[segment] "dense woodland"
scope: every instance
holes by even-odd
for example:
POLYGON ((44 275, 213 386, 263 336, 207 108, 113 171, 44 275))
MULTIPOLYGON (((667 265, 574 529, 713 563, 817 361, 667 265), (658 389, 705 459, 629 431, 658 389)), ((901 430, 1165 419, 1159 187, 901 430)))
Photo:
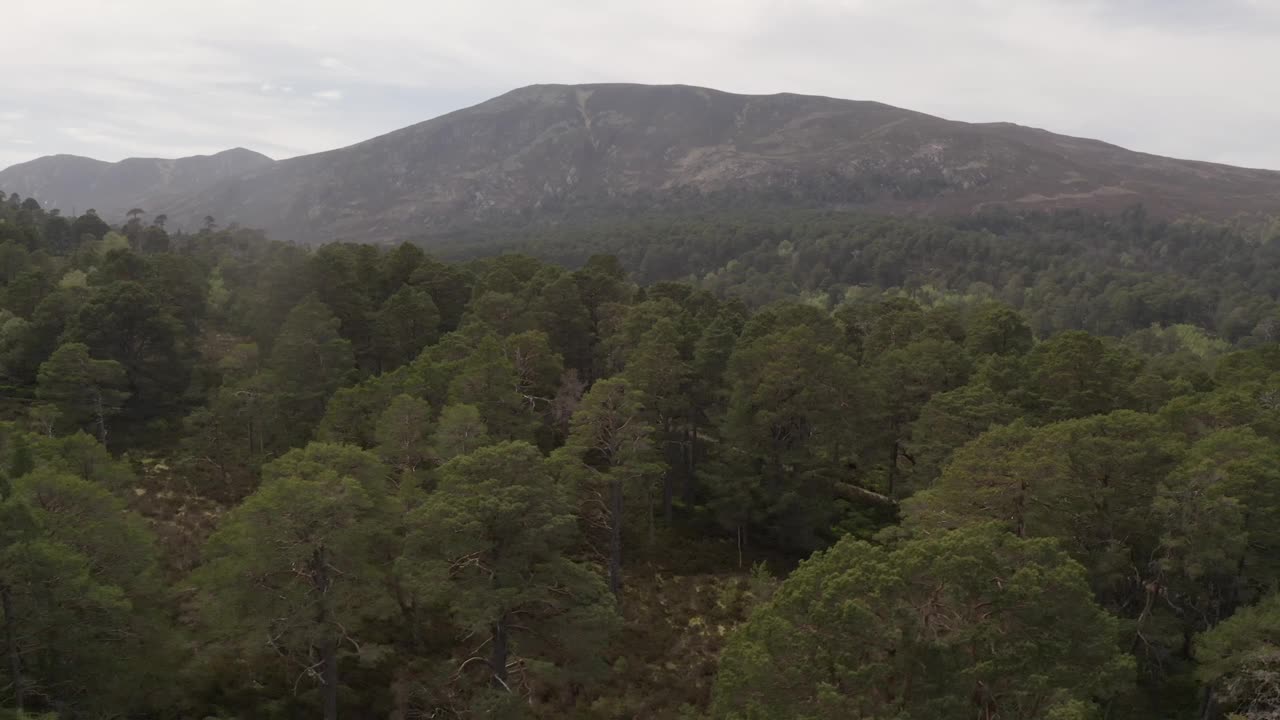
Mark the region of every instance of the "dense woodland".
POLYGON ((1280 718, 1280 248, 1275 227, 1152 222, 1138 207, 1120 216, 990 214, 955 222, 817 213, 697 217, 483 232, 418 246, 287 246, 209 218, 199 233, 174 233, 139 209, 114 229, 91 212, 69 218, 13 195, 0 202, 0 651, 0 718, 550 718, 1034 720, 1280 718))
POLYGON ((996 300, 1020 310, 1039 338, 1075 328, 1117 337, 1155 325, 1193 324, 1236 344, 1257 332, 1266 341, 1266 327, 1280 312, 1275 300, 1280 292, 1280 219, 1251 217, 1230 225, 1152 220, 1139 205, 1115 217, 1071 211, 1014 215, 997 209, 951 222, 819 211, 761 211, 554 224, 532 223, 508 228, 486 228, 426 239, 443 257, 462 260, 516 250, 566 267, 579 267, 593 254, 615 255, 641 286, 676 279, 723 296, 738 296, 757 306, 777 301, 801 299, 830 307, 893 289, 926 304, 996 300))

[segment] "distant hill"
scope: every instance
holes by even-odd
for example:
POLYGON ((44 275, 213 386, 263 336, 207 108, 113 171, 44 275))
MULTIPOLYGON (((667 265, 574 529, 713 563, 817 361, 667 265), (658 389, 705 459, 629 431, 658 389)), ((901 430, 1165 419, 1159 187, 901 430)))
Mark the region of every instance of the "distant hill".
POLYGON ((132 158, 112 163, 71 155, 55 155, 12 166, 0 172, 0 190, 38 199, 44 207, 81 212, 89 208, 97 209, 100 216, 113 221, 122 218, 129 209, 138 207, 153 213, 161 205, 202 191, 219 182, 271 164, 274 160, 264 155, 240 147, 211 155, 176 159, 132 158))
MULTIPOLYGON (((138 205, 152 212, 163 211, 191 227, 204 216, 264 229, 277 238, 314 243, 337 239, 385 240, 428 235, 478 221, 709 207, 823 207, 934 214, 966 214, 985 207, 1119 209, 1141 201, 1153 215, 1194 214, 1220 218, 1243 213, 1280 214, 1280 173, 1153 156, 1103 143, 1005 123, 975 124, 951 121, 878 103, 789 94, 750 96, 692 87, 608 84, 533 86, 345 148, 271 163, 262 162, 201 189, 181 192, 168 184, 138 205)), ((0 188, 15 188, 0 173, 0 188)))

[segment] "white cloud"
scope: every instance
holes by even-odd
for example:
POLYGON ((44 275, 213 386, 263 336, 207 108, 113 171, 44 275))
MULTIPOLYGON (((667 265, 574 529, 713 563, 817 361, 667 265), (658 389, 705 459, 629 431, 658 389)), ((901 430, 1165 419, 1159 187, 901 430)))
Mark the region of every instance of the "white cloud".
POLYGON ((331 56, 329 57, 324 57, 319 60, 319 65, 327 69, 347 72, 351 72, 352 68, 340 59, 331 56))
POLYGON ((78 127, 63 127, 58 130, 73 139, 85 143, 93 143, 106 145, 119 144, 120 140, 100 131, 88 128, 78 127))
POLYGON ((1280 5, 1276 0, 788 0, 558 0, 550 4, 509 0, 366 0, 355 14, 339 0, 114 0, 47 0, 6 9, 0 66, 25 68, 0 78, 0 111, 25 114, 1 120, 34 142, 24 156, 0 152, 0 164, 51 152, 76 152, 114 160, 127 155, 191 154, 241 145, 281 157, 348 144, 535 82, 680 82, 742 92, 788 91, 877 100, 965 121, 1007 120, 1115 142, 1149 152, 1280 168, 1280 93, 1273 92, 1280 5))

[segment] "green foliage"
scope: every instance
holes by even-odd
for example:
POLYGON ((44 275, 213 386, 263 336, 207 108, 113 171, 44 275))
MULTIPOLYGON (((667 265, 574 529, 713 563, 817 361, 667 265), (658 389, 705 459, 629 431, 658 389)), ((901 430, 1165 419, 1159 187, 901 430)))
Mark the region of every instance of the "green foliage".
POLYGON ((270 383, 277 397, 286 435, 292 445, 305 438, 322 418, 327 399, 350 379, 354 366, 351 343, 339 334, 339 321, 317 297, 309 296, 290 311, 273 346, 266 368, 271 374, 270 383))
POLYGON ((80 343, 69 343, 60 347, 40 366, 36 394, 39 399, 54 405, 61 419, 77 429, 89 427, 97 434, 99 441, 105 444, 108 436, 107 423, 109 418, 119 413, 129 393, 125 388, 126 380, 123 368, 119 363, 111 360, 96 360, 90 357, 88 347, 80 343))
POLYGON ((412 360, 423 348, 437 341, 441 315, 428 292, 405 285, 389 298, 374 316, 373 343, 383 370, 391 370, 412 360))
POLYGON ((446 462, 456 457, 468 454, 490 443, 488 432, 478 409, 472 405, 449 405, 442 410, 436 430, 431 439, 431 448, 434 456, 442 462, 446 462))
POLYGON ((22 626, 0 649, 0 708, 70 717, 529 716, 544 718, 849 717, 1203 718, 1218 711, 1267 717, 1271 598, 1279 581, 1280 317, 1275 282, 1279 254, 1252 228, 1065 213, 924 220, 801 211, 458 231, 431 251, 476 259, 450 264, 413 245, 295 247, 212 221, 194 235, 143 222, 141 209, 115 229, 91 212, 70 218, 13 195, 0 204, 0 581, 13 605, 0 618, 22 626))
POLYGON ((932 485, 956 450, 991 429, 1011 422, 1018 417, 1020 409, 985 384, 971 383, 959 388, 933 394, 921 408, 909 431, 910 438, 904 451, 912 460, 910 476, 912 485, 923 489, 932 485))
POLYGON ((904 502, 906 525, 925 531, 997 522, 1017 536, 1054 538, 1089 570, 1091 583, 1101 599, 1124 606, 1127 593, 1141 591, 1133 587, 1135 566, 1142 577, 1152 571, 1148 563, 1160 543, 1152 506, 1160 480, 1176 466, 1181 447, 1157 417, 1125 411, 1033 428, 1021 421, 989 431, 956 452, 933 487, 904 502))
POLYGON ((591 512, 592 520, 607 531, 609 587, 615 595, 621 591, 624 538, 629 534, 628 516, 635 516, 637 507, 644 509, 643 520, 652 528, 655 504, 654 481, 661 470, 652 440, 653 428, 644 421, 641 395, 622 377, 596 382, 572 417, 570 433, 557 459, 557 463, 568 477, 578 481, 582 492, 603 499, 591 512))
POLYGON ((405 476, 410 476, 433 456, 429 441, 432 433, 430 405, 422 400, 403 394, 394 398, 379 418, 375 431, 379 453, 386 462, 405 476))
POLYGON ((174 648, 163 612, 154 541, 141 519, 125 511, 120 501, 92 483, 54 469, 41 468, 13 480, 11 493, 0 505, 0 595, 3 600, 7 663, 3 667, 11 697, 24 696, 15 704, 36 710, 60 707, 70 714, 99 715, 160 709, 174 699, 161 679, 174 648), (9 672, 15 664, 21 669, 17 679, 9 672))
POLYGON ((997 303, 991 303, 980 311, 975 313, 966 330, 966 344, 969 351, 976 355, 985 355, 994 354, 1001 355, 1026 353, 1032 346, 1032 332, 1023 317, 1010 307, 997 303))
POLYGON ((478 408, 489 432, 497 439, 532 439, 535 419, 532 413, 533 402, 521 392, 521 376, 512 356, 508 351, 509 345, 492 333, 486 332, 465 349, 466 355, 454 364, 452 376, 448 381, 446 399, 447 403, 473 405, 478 408))
MULTIPOLYGON (((123 495, 131 490, 138 481, 129 465, 114 457, 95 439, 82 432, 60 437, 48 437, 20 436, 14 439, 17 448, 28 447, 35 467, 74 476, 117 495, 123 495)), ((12 477, 20 477, 23 473, 14 472, 12 477)))
POLYGON ((98 250, 100 256, 104 257, 114 251, 128 250, 130 246, 129 238, 117 232, 112 231, 107 233, 102 237, 98 250))
POLYGON ((78 270, 70 270, 61 279, 58 284, 59 288, 63 289, 82 288, 87 287, 87 277, 84 271, 78 270))
POLYGON ((1265 720, 1280 712, 1280 685, 1277 681, 1277 664, 1280 660, 1280 596, 1271 595, 1255 607, 1246 608, 1196 640, 1196 652, 1202 663, 1197 674, 1203 682, 1217 691, 1217 701, 1224 709, 1240 713, 1230 717, 1251 720, 1265 720))
POLYGON ((847 475, 855 449, 849 431, 866 411, 864 380, 851 357, 841 352, 839 332, 821 313, 788 306, 774 315, 757 316, 744 330, 728 362, 725 376, 729 393, 724 425, 724 440, 733 450, 724 454, 725 468, 707 479, 716 498, 712 501, 723 523, 730 527, 760 528, 772 540, 788 547, 809 549, 819 545, 836 509, 824 488, 847 475))
POLYGON ((456 658, 458 666, 453 685, 433 701, 470 709, 474 717, 491 717, 493 697, 521 697, 534 686, 551 684, 564 688, 600 677, 605 671, 601 653, 618 620, 603 582, 590 567, 567 557, 578 535, 572 487, 551 477, 541 453, 528 444, 507 442, 455 458, 440 469, 438 488, 410 518, 405 554, 398 563, 410 587, 423 597, 437 598, 447 609, 452 627, 473 646, 488 650, 456 658))
POLYGON ((182 326, 160 295, 136 281, 126 279, 97 287, 69 320, 64 336, 67 340, 83 344, 94 358, 117 363, 123 370, 126 390, 131 394, 121 416, 134 432, 157 415, 162 416, 176 412, 181 408, 180 398, 189 378, 190 366, 185 357, 182 326))
POLYGON ((340 662, 345 658, 358 658, 378 649, 362 635, 367 625, 392 614, 395 605, 378 590, 387 570, 379 561, 380 537, 386 530, 386 507, 378 493, 385 471, 374 458, 364 458, 357 449, 312 445, 281 458, 266 469, 263 486, 234 510, 209 541, 206 563, 196 579, 203 592, 200 605, 211 634, 224 640, 224 649, 258 659, 277 655, 287 661, 296 679, 310 678, 320 689, 319 704, 328 718, 336 717, 340 662))
POLYGON ((1161 483, 1154 506, 1163 527, 1161 567, 1167 574, 1165 582, 1179 593, 1190 623, 1199 628, 1213 625, 1242 604, 1251 602, 1274 589, 1280 581, 1280 467, 1280 449, 1248 428, 1233 428, 1212 433, 1193 445, 1177 468, 1161 483))
POLYGON ((1076 328, 1097 334, 1122 335, 1157 325, 1192 324, 1230 342, 1274 341, 1268 330, 1277 314, 1272 282, 1280 256, 1248 226, 1228 227, 1199 220, 1133 223, 1116 216, 1070 211, 1018 214, 998 210, 954 220, 887 217, 835 211, 709 211, 704 207, 692 214, 609 219, 575 224, 535 225, 491 231, 484 228, 433 244, 433 249, 459 259, 515 250, 570 267, 583 265, 593 254, 614 254, 642 286, 669 280, 689 281, 715 293, 740 297, 758 307, 786 298, 811 297, 830 307, 844 298, 889 290, 932 304, 974 305, 996 299, 1020 311, 1040 338, 1076 328))
POLYGON ((735 635, 724 653, 710 716, 748 719, 862 717, 952 718, 974 716, 1033 719, 1062 717, 1123 690, 1133 664, 1118 646, 1119 623, 1094 604, 1082 568, 1047 540, 1020 540, 988 524, 886 549, 847 538, 802 564, 735 635))
POLYGON ((1028 401, 1032 410, 1047 421, 1081 417, 1132 406, 1132 385, 1141 366, 1141 360, 1127 350, 1081 331, 1070 331, 1035 346, 1025 358, 1029 377, 1028 401))

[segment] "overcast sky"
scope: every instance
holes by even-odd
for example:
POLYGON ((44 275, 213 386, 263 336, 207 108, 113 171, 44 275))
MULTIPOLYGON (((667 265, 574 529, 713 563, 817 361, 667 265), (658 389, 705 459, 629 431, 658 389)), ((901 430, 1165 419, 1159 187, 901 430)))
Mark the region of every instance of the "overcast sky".
POLYGON ((746 93, 794 92, 873 100, 965 121, 1011 121, 1166 155, 1280 169, 1280 0, 356 0, 3 0, 0 21, 0 167, 50 153, 75 153, 113 161, 129 156, 182 156, 245 146, 279 158, 343 146, 477 102, 522 85, 550 82, 684 83, 746 93))

